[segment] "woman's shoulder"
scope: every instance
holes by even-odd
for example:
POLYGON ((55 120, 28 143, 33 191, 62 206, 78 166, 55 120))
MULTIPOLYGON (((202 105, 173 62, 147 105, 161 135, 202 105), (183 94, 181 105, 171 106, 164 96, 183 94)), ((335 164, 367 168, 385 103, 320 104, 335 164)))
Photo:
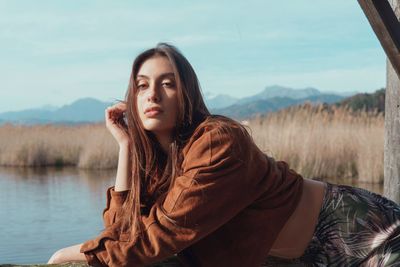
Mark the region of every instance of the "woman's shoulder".
POLYGON ((220 115, 210 115, 201 123, 197 126, 193 134, 195 136, 199 134, 199 133, 204 134, 202 133, 217 132, 225 132, 228 134, 235 134, 235 132, 239 133, 248 134, 247 130, 246 129, 243 125, 236 121, 230 118, 220 115))
POLYGON ((202 122, 197 126, 184 148, 184 153, 190 151, 194 147, 198 149, 220 149, 226 147, 232 147, 240 144, 244 144, 248 142, 252 142, 252 139, 248 132, 246 128, 238 122, 234 120, 224 116, 218 115, 210 115, 202 122))
POLYGON ((225 117, 219 116, 214 116, 208 118, 199 125, 194 132, 189 141, 182 151, 183 153, 182 169, 183 173, 196 172, 201 168, 210 172, 225 172, 228 166, 242 166, 246 168, 252 164, 266 161, 266 157, 258 148, 244 126, 237 122, 225 117))

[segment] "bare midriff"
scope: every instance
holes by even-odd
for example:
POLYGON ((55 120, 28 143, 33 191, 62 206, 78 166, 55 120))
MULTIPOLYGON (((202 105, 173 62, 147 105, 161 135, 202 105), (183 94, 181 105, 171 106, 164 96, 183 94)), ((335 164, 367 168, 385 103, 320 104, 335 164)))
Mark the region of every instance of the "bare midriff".
POLYGON ((305 250, 310 242, 312 238, 316 225, 317 225, 319 213, 322 205, 326 184, 322 182, 308 179, 304 179, 303 188, 303 192, 298 205, 293 213, 285 224, 274 243, 268 255, 290 259, 297 258, 303 255, 305 250))

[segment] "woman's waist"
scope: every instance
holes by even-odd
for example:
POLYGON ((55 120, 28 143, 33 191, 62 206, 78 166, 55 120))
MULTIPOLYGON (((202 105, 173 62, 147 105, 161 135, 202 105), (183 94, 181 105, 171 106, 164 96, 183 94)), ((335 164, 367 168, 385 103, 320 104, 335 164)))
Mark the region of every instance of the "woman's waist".
POLYGON ((318 218, 323 202, 326 185, 326 183, 308 179, 304 179, 303 186, 303 192, 296 208, 283 227, 273 245, 269 253, 271 255, 284 258, 293 258, 300 257, 304 252, 312 238, 316 226, 318 221, 318 218))

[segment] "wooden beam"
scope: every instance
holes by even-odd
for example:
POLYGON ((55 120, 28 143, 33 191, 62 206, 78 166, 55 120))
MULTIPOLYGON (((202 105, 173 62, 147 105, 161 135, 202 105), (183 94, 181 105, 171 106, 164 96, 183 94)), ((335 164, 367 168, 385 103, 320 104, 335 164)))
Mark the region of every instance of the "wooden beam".
MULTIPOLYGON (((396 72, 394 67, 391 61, 387 60, 387 81, 386 86, 385 109, 385 127, 384 160, 384 195, 398 203, 400 203, 400 126, 400 78, 396 72)), ((396 16, 400 18, 400 0, 390 0, 391 5, 395 11, 396 16)))
POLYGON ((384 50, 394 69, 400 78, 400 24, 390 4, 387 0, 358 0, 359 3, 374 31, 384 50))

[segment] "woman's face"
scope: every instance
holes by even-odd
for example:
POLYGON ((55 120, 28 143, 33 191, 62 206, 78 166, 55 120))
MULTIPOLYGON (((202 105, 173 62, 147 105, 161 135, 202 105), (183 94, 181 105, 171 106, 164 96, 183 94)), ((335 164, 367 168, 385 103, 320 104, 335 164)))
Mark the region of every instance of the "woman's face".
POLYGON ((138 89, 137 96, 137 106, 139 117, 145 130, 152 131, 157 137, 164 136, 171 137, 173 129, 175 128, 177 118, 178 108, 177 91, 175 79, 172 67, 167 57, 161 56, 153 56, 142 63, 142 64, 138 71, 135 82, 138 89))

